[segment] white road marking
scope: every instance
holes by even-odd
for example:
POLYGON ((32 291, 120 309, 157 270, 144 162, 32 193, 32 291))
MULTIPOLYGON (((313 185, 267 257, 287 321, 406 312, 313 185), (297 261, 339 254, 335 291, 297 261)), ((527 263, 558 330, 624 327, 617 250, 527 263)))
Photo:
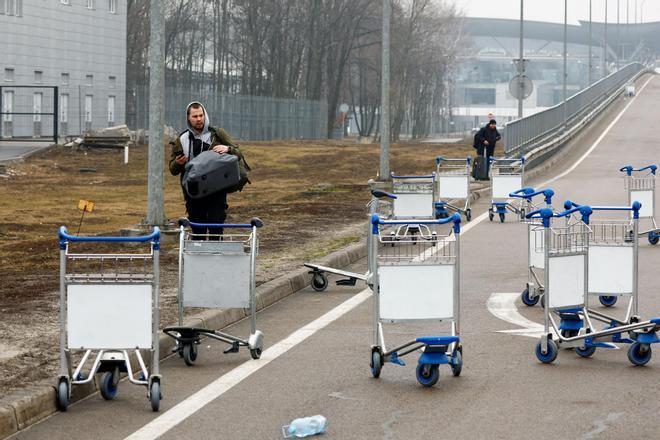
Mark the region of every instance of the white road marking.
POLYGON ((500 319, 506 321, 522 328, 518 329, 497 331, 500 333, 505 333, 536 338, 540 337, 544 333, 543 325, 529 320, 520 314, 515 303, 520 296, 520 293, 492 293, 487 303, 487 308, 491 314, 500 319))

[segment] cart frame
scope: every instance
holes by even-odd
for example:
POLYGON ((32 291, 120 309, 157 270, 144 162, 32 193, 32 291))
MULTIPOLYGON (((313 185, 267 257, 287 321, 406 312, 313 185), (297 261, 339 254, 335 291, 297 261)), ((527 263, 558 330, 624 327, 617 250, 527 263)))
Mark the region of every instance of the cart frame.
POLYGON ((435 218, 444 218, 448 217, 450 211, 459 213, 463 215, 468 222, 472 217, 472 212, 470 206, 470 170, 471 158, 461 159, 446 158, 442 156, 438 156, 435 160, 436 164, 436 171, 435 175, 437 183, 437 193, 434 205, 435 218), (457 201, 455 206, 449 201, 457 201), (462 203, 462 206, 456 206, 462 203))
POLYGON ((646 235, 648 240, 651 245, 656 245, 660 239, 660 229, 656 223, 655 182, 656 172, 658 167, 653 164, 637 169, 629 165, 623 167, 618 171, 625 172, 624 181, 624 186, 627 192, 628 200, 628 205, 636 200, 642 202, 642 208, 640 212, 640 219, 650 219, 652 227, 653 228, 639 232, 640 236, 646 235), (642 176, 637 176, 632 173, 642 173, 646 171, 642 176))
MULTIPOLYGON (((392 183, 392 193, 397 197, 393 201, 393 207, 392 220, 408 220, 412 219, 431 220, 435 218, 434 209, 436 178, 435 172, 429 175, 395 175, 392 171, 391 175, 392 183)), ((391 232, 392 240, 399 240, 411 235, 418 235, 423 239, 430 240, 434 237, 426 222, 406 222, 399 224, 396 230, 391 232)))
POLYGON ((491 185, 491 205, 488 211, 490 221, 493 221, 494 216, 497 212, 501 223, 505 221, 506 212, 512 212, 520 217, 522 206, 522 200, 515 204, 511 202, 509 194, 518 189, 523 188, 525 164, 525 158, 496 158, 490 157, 489 173, 491 185))

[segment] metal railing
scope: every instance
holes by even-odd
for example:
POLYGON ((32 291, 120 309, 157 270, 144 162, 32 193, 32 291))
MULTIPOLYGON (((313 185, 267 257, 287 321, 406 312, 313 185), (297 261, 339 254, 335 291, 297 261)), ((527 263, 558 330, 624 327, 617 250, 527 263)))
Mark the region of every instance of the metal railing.
POLYGON ((503 139, 506 156, 521 156, 546 143, 553 138, 567 132, 580 123, 583 117, 591 112, 622 88, 627 82, 632 80, 647 68, 642 63, 631 63, 572 96, 566 100, 564 110, 564 101, 545 110, 523 118, 506 123, 503 139))

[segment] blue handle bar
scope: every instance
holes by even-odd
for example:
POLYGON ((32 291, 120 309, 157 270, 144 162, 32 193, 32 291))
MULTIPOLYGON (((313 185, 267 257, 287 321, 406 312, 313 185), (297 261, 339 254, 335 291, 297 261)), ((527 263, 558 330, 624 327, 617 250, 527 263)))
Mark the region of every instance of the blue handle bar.
POLYGON ((394 173, 390 173, 392 178, 404 179, 408 179, 425 178, 435 178, 435 174, 427 175, 395 175, 394 173))
POLYGON ((379 190, 371 190, 372 197, 373 196, 377 198, 384 198, 386 197, 392 199, 397 199, 397 196, 391 193, 385 191, 379 190))
MULTIPOLYGON (((592 211, 632 211, 635 219, 639 219, 639 211, 643 205, 638 201, 634 201, 630 207, 626 206, 590 206, 592 211)), ((564 202, 564 209, 578 208, 583 206, 568 200, 564 202)))
POLYGON ((156 226, 151 234, 143 236, 126 237, 116 236, 102 236, 98 237, 70 235, 65 226, 61 226, 58 234, 60 246, 60 249, 65 249, 67 242, 125 242, 123 243, 132 242, 153 242, 154 249, 158 250, 160 246, 160 229, 156 226))
POLYGON ((544 195, 545 201, 547 205, 551 205, 552 201, 552 197, 556 194, 554 192, 551 188, 536 191, 532 188, 526 187, 513 192, 508 195, 511 197, 520 198, 525 200, 530 201, 536 196, 540 195, 544 195))
POLYGON ((593 212, 591 207, 586 205, 581 205, 565 210, 564 212, 556 213, 550 208, 544 208, 530 212, 525 217, 529 219, 536 218, 541 218, 543 221, 543 227, 550 227, 550 218, 554 217, 559 218, 567 216, 575 212, 579 212, 582 216, 582 220, 587 224, 589 223, 589 217, 593 212))
MULTIPOLYGON (((438 165, 444 160, 448 160, 443 156, 437 156, 435 159, 436 165, 438 165)), ((467 156, 466 159, 467 165, 470 165, 471 161, 471 157, 467 156)), ((453 159, 456 160, 461 160, 459 159, 453 159)))
POLYGON ((246 229, 250 229, 254 227, 260 228, 263 227, 263 223, 260 219, 256 217, 252 219, 251 218, 250 223, 236 224, 228 224, 206 223, 202 223, 192 222, 187 219, 179 219, 179 225, 183 226, 187 226, 199 228, 223 228, 246 229))
POLYGON ((453 222, 454 224, 454 232, 459 233, 460 229, 461 217, 459 213, 455 213, 448 218, 432 220, 415 220, 411 219, 407 220, 382 220, 378 214, 373 214, 371 218, 371 222, 373 226, 372 230, 373 234, 378 234, 378 225, 403 225, 412 224, 419 225, 417 224, 430 225, 434 224, 441 225, 453 222))
POLYGON ((636 169, 635 169, 630 165, 624 166, 618 171, 622 172, 626 172, 627 176, 631 176, 633 172, 641 172, 647 170, 647 169, 652 171, 650 172, 655 175, 658 167, 657 166, 653 164, 642 168, 636 169))

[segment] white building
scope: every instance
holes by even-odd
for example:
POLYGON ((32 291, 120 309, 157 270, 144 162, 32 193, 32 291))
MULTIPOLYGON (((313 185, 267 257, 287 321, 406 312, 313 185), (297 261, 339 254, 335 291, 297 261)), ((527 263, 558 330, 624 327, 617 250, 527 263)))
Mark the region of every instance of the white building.
POLYGON ((127 0, 0 0, 0 96, 2 112, 1 138, 41 137, 52 138, 54 133, 54 87, 57 87, 58 121, 59 136, 79 134, 85 130, 123 123, 125 117, 127 0))

